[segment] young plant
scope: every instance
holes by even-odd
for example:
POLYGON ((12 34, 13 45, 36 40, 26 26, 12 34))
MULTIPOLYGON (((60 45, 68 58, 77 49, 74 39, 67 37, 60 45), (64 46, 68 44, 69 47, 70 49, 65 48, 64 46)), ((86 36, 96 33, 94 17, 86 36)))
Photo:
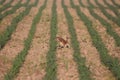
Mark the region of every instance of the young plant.
POLYGON ((92 27, 93 25, 92 24, 92 20, 91 22, 88 18, 81 10, 78 6, 75 6, 76 11, 79 17, 84 23, 86 26, 88 31, 91 36, 93 45, 95 46, 97 50, 100 54, 100 58, 102 63, 104 63, 105 66, 108 67, 108 68, 113 74, 116 78, 118 80, 120 79, 120 65, 118 59, 112 57, 108 54, 108 50, 107 49, 102 41, 102 38, 101 40, 100 36, 96 30, 92 27))
MULTIPOLYGON (((73 22, 73 19, 70 13, 67 8, 68 7, 64 4, 64 0, 62 0, 62 5, 64 12, 65 16, 67 20, 69 32, 71 36, 71 42, 74 52, 74 54, 73 54, 75 62, 76 62, 79 75, 79 79, 82 80, 92 80, 92 78, 90 76, 90 72, 88 68, 86 67, 85 62, 85 58, 81 57, 80 52, 79 42, 78 42, 76 33, 73 22)), ((75 5, 74 5, 72 0, 69 0, 72 2, 70 2, 72 7, 75 8, 75 5)))

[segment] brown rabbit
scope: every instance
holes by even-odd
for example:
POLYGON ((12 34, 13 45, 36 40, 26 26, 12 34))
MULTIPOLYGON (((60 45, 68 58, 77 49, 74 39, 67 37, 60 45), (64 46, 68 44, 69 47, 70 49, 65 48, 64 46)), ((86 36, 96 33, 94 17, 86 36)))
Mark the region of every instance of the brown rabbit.
POLYGON ((60 48, 64 48, 65 47, 69 48, 68 39, 68 37, 66 37, 66 40, 60 37, 56 37, 56 39, 59 44, 58 48, 59 47, 60 48))

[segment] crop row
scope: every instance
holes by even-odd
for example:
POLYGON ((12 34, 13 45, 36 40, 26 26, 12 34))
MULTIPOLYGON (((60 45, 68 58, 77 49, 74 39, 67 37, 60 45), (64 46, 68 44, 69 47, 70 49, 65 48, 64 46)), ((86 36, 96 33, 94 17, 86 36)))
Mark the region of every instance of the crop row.
POLYGON ((120 5, 115 2, 115 0, 111 0, 114 5, 119 8, 120 8, 120 5))
MULTIPOLYGON (((100 8, 98 6, 95 6, 91 3, 91 5, 93 5, 93 6, 85 5, 85 4, 83 4, 82 0, 78 0, 79 3, 81 7, 84 7, 84 8, 100 8), (94 6, 94 7, 93 6, 94 6)), ((120 6, 120 5, 116 4, 116 6, 112 6, 113 8, 115 8, 115 9, 119 9, 119 7, 118 6, 120 6)), ((104 9, 109 9, 108 5, 106 8, 105 6, 102 6, 104 9)), ((87 0, 88 3, 91 2, 90 0, 87 0)), ((115 1, 113 0, 115 4, 115 1)))
POLYGON ((88 0, 87 1, 89 5, 90 6, 86 8, 99 8, 95 6, 90 2, 92 1, 88 0))
MULTIPOLYGON (((115 32, 111 25, 104 19, 95 13, 94 10, 91 9, 96 7, 89 1, 91 0, 87 0, 87 1, 89 5, 89 7, 87 7, 92 16, 96 19, 100 21, 99 22, 103 25, 104 25, 104 26, 106 29, 108 34, 114 38, 117 46, 120 46, 120 39, 119 35, 115 32)), ((99 3, 96 1, 98 0, 95 0, 95 1, 98 5, 101 10, 106 17, 108 17, 108 19, 111 19, 115 21, 119 24, 120 23, 118 19, 117 21, 117 19, 113 17, 107 12, 106 11, 103 6, 99 3)), ((79 0, 80 1, 80 5, 83 5, 81 1, 79 0)))
POLYGON ((10 0, 9 2, 3 5, 2 4, 2 8, 0 8, 0 13, 6 9, 10 7, 11 7, 11 3, 15 0, 10 0))
POLYGON ((114 17, 107 12, 98 1, 99 0, 95 0, 96 3, 99 7, 102 13, 110 20, 114 22, 119 26, 120 26, 120 20, 114 17))
MULTIPOLYGON (((82 2, 82 0, 78 0, 81 7, 88 8, 89 8, 93 9, 91 8, 96 9, 94 8, 99 9, 100 9, 103 14, 110 20, 114 22, 119 26, 120 26, 120 18, 118 17, 119 18, 115 17, 114 17, 105 10, 110 8, 116 15, 117 16, 119 16, 119 11, 118 10, 119 8, 114 7, 110 5, 106 2, 106 0, 103 1, 107 3, 105 4, 108 4, 108 7, 105 7, 98 2, 98 0, 94 0, 95 2, 98 6, 99 7, 94 6, 90 1, 91 0, 87 0, 87 1, 89 5, 90 6, 85 6, 82 2)), ((111 1, 115 3, 115 1, 113 0, 111 1)))
POLYGON ((56 4, 56 0, 53 1, 52 10, 52 14, 50 26, 50 40, 49 44, 50 48, 48 52, 47 51, 47 56, 46 57, 47 61, 46 74, 43 80, 57 80, 56 73, 57 75, 56 71, 57 73, 56 68, 57 70, 56 57, 56 46, 57 44, 55 40, 57 32, 57 17, 56 6, 57 8, 56 4))
MULTIPOLYGON (((82 0, 78 0, 79 3, 81 7, 86 7, 83 3, 82 5, 82 0)), ((71 4, 71 6, 72 6, 72 5, 71 4)))
MULTIPOLYGON (((120 8, 114 7, 114 6, 109 4, 106 0, 103 0, 106 5, 107 5, 107 9, 110 9, 110 10, 114 12, 117 17, 115 17, 119 19, 120 18, 120 14, 118 10, 120 8)), ((86 8, 100 8, 101 6, 102 9, 106 9, 105 7, 104 7, 99 3, 100 6, 97 7, 92 4, 90 0, 87 0, 87 1, 89 5, 90 6, 86 8)), ((79 3, 83 5, 81 1, 82 0, 79 0, 79 3)), ((99 0, 97 0, 97 1, 98 1, 99 0)))
POLYGON ((101 39, 99 34, 98 33, 92 26, 93 26, 92 23, 88 18, 81 10, 79 7, 80 6, 75 6, 73 2, 74 1, 70 0, 73 1, 71 2, 74 9, 76 9, 76 11, 79 17, 84 23, 85 24, 90 35, 91 36, 93 45, 95 46, 97 50, 100 54, 100 58, 102 63, 104 63, 104 65, 108 67, 108 68, 113 74, 116 78, 117 79, 119 80, 120 78, 119 74, 120 76, 120 65, 118 59, 112 57, 108 54, 108 50, 107 49, 102 41, 102 39, 101 39))
MULTIPOLYGON (((28 50, 30 49, 30 46, 32 42, 32 40, 34 36, 36 29, 37 24, 40 20, 41 19, 42 11, 45 9, 47 0, 45 0, 44 4, 40 7, 38 12, 34 18, 32 22, 31 28, 28 35, 27 39, 25 39, 24 44, 24 48, 15 58, 13 62, 13 64, 11 68, 7 74, 5 76, 5 80, 13 80, 17 75, 17 73, 19 73, 20 68, 24 62, 27 54, 28 54, 28 50)), ((36 1, 34 4, 34 6, 36 2, 37 2, 38 4, 38 0, 36 0, 36 1)), ((33 7, 31 6, 29 10, 33 7)))
POLYGON ((13 6, 11 10, 7 11, 3 14, 0 14, 0 20, 1 20, 8 15, 12 14, 18 9, 21 7, 26 6, 29 2, 29 0, 28 0, 23 4, 21 4, 21 0, 19 1, 18 2, 15 6, 13 6))
MULTIPOLYGON (((96 19, 99 20, 100 23, 105 27, 108 34, 113 37, 115 41, 117 46, 120 46, 120 37, 114 30, 111 25, 112 24, 110 24, 105 20, 94 12, 94 10, 90 7, 88 8, 87 8, 92 16, 96 19)), ((90 2, 87 2, 90 4, 88 5, 94 7, 93 4, 92 6, 90 2)))
MULTIPOLYGON (((6 27, 8 28, 1 34, 0 35, 0 44, 1 50, 7 42, 11 37, 12 33, 16 30, 17 25, 29 12, 32 7, 33 5, 34 7, 34 4, 30 5, 27 4, 29 3, 25 4, 26 9, 14 18, 13 19, 10 25, 6 27)), ((36 0, 35 5, 37 2, 36 0)))
MULTIPOLYGON (((77 64, 77 66, 79 74, 79 79, 84 80, 92 80, 90 76, 90 72, 88 68, 86 67, 85 62, 85 58, 81 57, 80 53, 81 55, 80 50, 79 43, 77 39, 76 31, 75 31, 73 19, 65 4, 64 5, 64 0, 62 0, 62 5, 64 12, 65 15, 67 20, 69 32, 71 36, 71 42, 74 52, 73 57, 74 55, 74 59, 77 64)), ((72 7, 74 7, 73 5, 72 7)), ((72 5, 72 2, 71 3, 72 5)))
POLYGON ((105 4, 109 7, 109 9, 113 11, 118 18, 120 18, 120 15, 118 10, 119 8, 118 7, 114 7, 114 6, 109 4, 106 0, 103 0, 105 4))
POLYGON ((5 1, 6 0, 1 0, 0 3, 1 6, 5 1))
POLYGON ((1 20, 6 16, 15 12, 17 9, 18 8, 22 5, 19 4, 21 4, 21 0, 19 1, 18 2, 15 6, 13 6, 11 10, 7 11, 3 14, 0 14, 0 20, 1 20))

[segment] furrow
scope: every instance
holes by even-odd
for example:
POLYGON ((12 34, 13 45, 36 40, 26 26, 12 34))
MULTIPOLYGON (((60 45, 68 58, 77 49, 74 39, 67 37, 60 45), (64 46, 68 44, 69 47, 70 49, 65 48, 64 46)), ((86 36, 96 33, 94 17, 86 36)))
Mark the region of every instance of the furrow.
POLYGON ((71 4, 75 6, 72 8, 75 8, 78 15, 84 23, 86 26, 90 35, 91 35, 93 45, 95 46, 100 55, 101 62, 105 64, 106 67, 109 67, 109 69, 113 74, 116 78, 117 79, 119 79, 120 77, 119 78, 120 72, 120 68, 119 70, 120 67, 118 59, 114 58, 111 57, 108 53, 108 51, 101 39, 99 34, 98 33, 92 26, 93 26, 92 23, 87 17, 81 10, 79 7, 80 6, 76 6, 73 4, 71 4))
MULTIPOLYGON (((49 32, 50 28, 49 26, 50 24, 50 17, 51 11, 50 13, 51 9, 50 11, 51 6, 51 2, 46 0, 42 0, 44 1, 41 1, 37 4, 40 4, 37 6, 44 5, 43 8, 44 8, 41 13, 38 14, 41 15, 40 21, 37 23, 36 27, 36 31, 31 44, 30 49, 28 52, 28 55, 26 57, 23 65, 20 69, 20 71, 16 79, 14 80, 42 80, 42 78, 43 78, 45 74, 46 60, 46 52, 47 52, 49 48, 48 46, 49 40, 50 34, 49 36, 50 30, 49 32)), ((38 12, 37 10, 36 12, 38 12)))
POLYGON ((79 42, 78 42, 76 33, 73 22, 73 19, 69 11, 68 10, 67 6, 64 4, 64 0, 62 0, 62 5, 64 12, 65 15, 67 20, 69 32, 71 37, 71 44, 73 48, 74 52, 73 56, 75 61, 77 65, 77 69, 79 74, 79 79, 86 80, 92 80, 92 78, 90 76, 90 72, 88 68, 87 66, 86 68, 85 62, 85 58, 81 56, 79 42))
MULTIPOLYGON (((68 29, 68 27, 65 15, 64 16, 64 12, 60 3, 61 3, 62 0, 57 0, 57 3, 56 1, 58 8, 57 6, 58 21, 58 31, 57 35, 58 37, 62 37, 62 38, 66 39, 67 36, 69 38, 68 40, 69 48, 65 48, 67 47, 60 49, 59 50, 57 46, 57 55, 56 53, 57 61, 57 66, 58 64, 57 68, 57 72, 58 70, 57 75, 58 80, 79 80, 79 74, 78 76, 77 66, 74 60, 73 55, 73 48, 71 46, 70 40, 70 35, 68 29)), ((66 5, 68 4, 70 3, 66 3, 66 5)), ((59 42, 58 43, 59 45, 59 42)))
MULTIPOLYGON (((109 79, 115 80, 114 76, 112 74, 107 68, 107 67, 104 66, 101 62, 99 54, 95 47, 92 45, 92 41, 88 31, 87 30, 87 29, 82 20, 80 19, 79 18, 76 13, 75 9, 70 9, 70 13, 71 13, 74 19, 74 22, 77 35, 79 43, 81 46, 80 45, 81 51, 81 53, 84 58, 85 56, 86 62, 86 64, 89 68, 92 74, 91 75, 92 78, 96 80, 111 80, 109 79)), ((88 12, 86 12, 85 7, 82 11, 88 15, 89 15, 88 12)))

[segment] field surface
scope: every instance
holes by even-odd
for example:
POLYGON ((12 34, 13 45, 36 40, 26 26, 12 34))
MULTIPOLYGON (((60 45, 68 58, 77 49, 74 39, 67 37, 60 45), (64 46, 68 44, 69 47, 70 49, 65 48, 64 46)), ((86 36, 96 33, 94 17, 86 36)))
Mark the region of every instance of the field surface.
POLYGON ((0 0, 0 80, 120 80, 120 0, 0 0), (60 49, 56 46, 60 43, 55 40, 57 36, 64 38, 68 37, 69 48, 62 48, 60 49))

